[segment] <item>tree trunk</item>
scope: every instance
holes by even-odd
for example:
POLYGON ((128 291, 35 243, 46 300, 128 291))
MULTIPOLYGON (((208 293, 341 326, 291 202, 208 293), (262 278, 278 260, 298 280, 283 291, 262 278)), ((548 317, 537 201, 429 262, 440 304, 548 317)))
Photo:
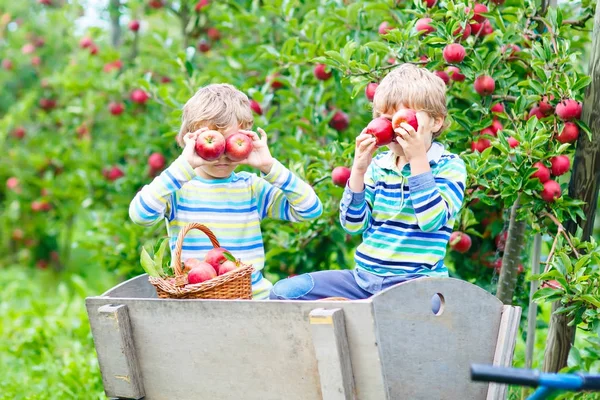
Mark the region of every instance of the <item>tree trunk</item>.
POLYGON ((120 43, 121 34, 120 17, 120 0, 110 0, 109 11, 111 23, 111 43, 115 48, 119 47, 120 43))
MULTIPOLYGON (((581 207, 587 219, 567 222, 564 227, 570 234, 575 234, 578 227, 582 227, 582 240, 588 240, 592 236, 600 186, 600 109, 596 106, 600 101, 600 8, 596 6, 593 34, 592 50, 588 73, 593 81, 587 89, 583 105, 582 120, 588 124, 592 133, 592 141, 583 131, 579 136, 569 188, 569 196, 576 199, 583 200, 586 204, 581 207)), ((543 369, 548 372, 556 372, 566 366, 569 352, 574 341, 576 329, 566 325, 571 321, 564 315, 552 315, 550 323, 543 369)), ((553 312, 561 306, 555 302, 552 307, 553 312)))
POLYGON ((526 225, 525 221, 516 221, 517 211, 520 206, 520 195, 515 202, 511 210, 510 219, 508 230, 508 234, 505 246, 505 251, 502 260, 502 265, 498 283, 496 296, 505 304, 512 304, 513 296, 516 285, 518 273, 518 268, 524 240, 524 233, 526 225))

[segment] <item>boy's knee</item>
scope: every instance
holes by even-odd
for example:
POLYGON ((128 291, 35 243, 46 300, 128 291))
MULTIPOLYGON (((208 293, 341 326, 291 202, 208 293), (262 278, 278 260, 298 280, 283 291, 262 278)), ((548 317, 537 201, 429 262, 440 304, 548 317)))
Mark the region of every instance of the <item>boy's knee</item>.
POLYGON ((273 300, 289 300, 300 299, 310 293, 314 287, 314 281, 310 274, 305 274, 281 280, 276 283, 270 293, 269 298, 273 300))

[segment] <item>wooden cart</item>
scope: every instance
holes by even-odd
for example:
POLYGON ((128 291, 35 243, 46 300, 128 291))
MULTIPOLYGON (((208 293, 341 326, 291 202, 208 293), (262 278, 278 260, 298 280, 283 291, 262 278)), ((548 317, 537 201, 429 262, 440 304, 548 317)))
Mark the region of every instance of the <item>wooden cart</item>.
POLYGON ((142 275, 116 286, 101 296, 85 299, 106 394, 114 398, 161 400, 255 400, 345 400, 349 399, 374 400, 461 400, 506 399, 506 386, 472 382, 469 373, 471 363, 511 366, 521 311, 520 307, 506 306, 488 292, 472 284, 452 278, 432 278, 415 280, 392 287, 364 301, 261 301, 227 300, 158 300, 154 287, 148 283, 148 275, 142 275), (431 297, 437 294, 441 297, 441 308, 437 315, 432 312, 431 297))

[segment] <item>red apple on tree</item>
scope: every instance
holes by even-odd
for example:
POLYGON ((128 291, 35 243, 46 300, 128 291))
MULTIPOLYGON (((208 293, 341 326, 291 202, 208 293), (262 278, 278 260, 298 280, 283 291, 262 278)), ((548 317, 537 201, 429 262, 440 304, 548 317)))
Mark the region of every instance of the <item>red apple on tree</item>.
POLYGON ((481 153, 486 149, 490 147, 491 147, 491 142, 489 139, 483 138, 479 138, 481 139, 476 140, 471 143, 471 148, 473 152, 477 151, 481 153))
POLYGON ((416 115, 416 111, 409 109, 406 108, 398 110, 393 116, 392 119, 392 126, 394 130, 399 127, 403 123, 407 123, 412 126, 415 131, 419 130, 418 129, 418 121, 416 115))
POLYGON ((219 159, 225 151, 226 143, 225 139, 220 132, 213 130, 208 130, 199 134, 196 140, 195 149, 196 153, 202 158, 208 161, 211 161, 219 159))
POLYGON ((456 231, 451 234, 449 241, 450 247, 454 250, 460 253, 466 253, 470 248, 472 244, 472 241, 469 235, 460 231, 456 231))
POLYGON ((550 99, 548 99, 548 96, 543 96, 542 100, 540 101, 538 106, 541 113, 545 115, 546 116, 551 115, 554 109, 554 108, 549 101, 554 100, 554 95, 550 95, 550 99))
POLYGON ((253 149, 252 139, 245 134, 239 132, 229 136, 226 140, 225 148, 225 152, 229 158, 233 161, 241 161, 245 159, 249 156, 253 149))
POLYGON ((516 139, 512 137, 510 137, 507 139, 508 145, 509 143, 510 148, 514 148, 518 146, 519 145, 519 141, 516 139))
POLYGON ((79 44, 80 48, 88 48, 92 46, 93 44, 93 40, 89 37, 84 37, 80 40, 79 44))
POLYGON ((504 103, 496 103, 491 107, 490 111, 496 113, 503 113, 505 112, 505 108, 503 104, 504 103))
POLYGON ((314 69, 314 76, 319 80, 325 81, 331 78, 332 74, 329 70, 329 72, 325 69, 327 68, 325 64, 317 64, 314 69))
POLYGON ((369 101, 373 101, 377 87, 379 86, 378 83, 374 83, 372 82, 368 84, 365 89, 365 94, 367 98, 369 101))
POLYGON ((382 117, 379 117, 372 120, 367 126, 365 132, 367 134, 369 134, 375 137, 377 146, 381 146, 389 144, 393 141, 395 134, 392 126, 392 122, 387 119, 382 117))
POLYGON ((334 185, 342 187, 345 187, 349 178, 350 178, 351 173, 350 169, 346 167, 341 166, 333 169, 331 176, 332 176, 332 180, 334 185))
POLYGON ((378 32, 381 35, 387 34, 389 31, 393 29, 393 28, 386 20, 379 25, 378 32))
POLYGON ((533 106, 535 107, 532 107, 529 113, 529 119, 533 117, 537 117, 538 121, 546 117, 545 116, 542 112, 538 106, 533 106))
POLYGON ((555 138, 561 143, 571 143, 577 140, 579 135, 579 130, 578 126, 574 123, 570 122, 565 122, 564 126, 560 134, 555 138))
POLYGON ((145 104, 150 97, 144 90, 140 89, 137 89, 133 90, 130 96, 130 99, 135 103, 141 104, 145 104))
POLYGON ((259 114, 257 115, 262 115, 263 113, 262 109, 260 105, 257 101, 253 100, 250 100, 250 107, 254 113, 259 114))
POLYGON ((124 172, 117 166, 112 166, 109 170, 105 170, 103 173, 107 180, 112 181, 114 181, 124 176, 124 172))
POLYGON ((338 132, 343 131, 347 129, 349 125, 349 118, 347 114, 342 111, 336 111, 329 123, 330 126, 338 132))
POLYGON ((545 181, 543 189, 540 194, 543 200, 547 202, 553 202, 557 198, 561 196, 561 187, 555 180, 550 180, 546 182, 545 181))
POLYGON ((457 43, 446 45, 443 51, 443 56, 447 63, 455 64, 456 63, 461 63, 464 59, 466 55, 466 51, 462 45, 457 43))
POLYGON ((211 27, 207 29, 207 35, 209 38, 210 39, 214 41, 218 41, 221 37, 220 31, 217 28, 211 27))
POLYGON ((435 6, 437 2, 437 0, 424 0, 425 4, 428 8, 431 8, 435 6))
POLYGON ((26 133, 25 129, 22 127, 16 127, 12 132, 13 137, 17 138, 18 139, 22 139, 25 137, 26 133))
POLYGON ((139 30, 140 26, 140 22, 137 20, 133 20, 131 21, 130 21, 128 26, 131 31, 136 32, 139 30))
POLYGON ((195 10, 196 12, 200 12, 206 7, 209 5, 209 0, 199 0, 195 6, 195 10))
POLYGON ((151 169, 154 170, 159 170, 163 169, 166 163, 166 160, 164 156, 160 153, 155 152, 150 155, 148 159, 148 163, 151 169))
POLYGON ((422 18, 418 20, 417 21, 415 25, 416 30, 421 33, 426 35, 435 31, 435 28, 429 24, 433 21, 431 18, 422 18))
POLYGON ((19 181, 18 178, 14 177, 9 177, 6 182, 6 186, 9 190, 16 191, 19 185, 19 181))
POLYGON ((476 92, 482 96, 490 95, 494 92, 495 88, 495 82, 493 78, 487 75, 482 75, 477 77, 474 83, 474 87, 476 92))
POLYGON ((481 15, 482 13, 486 13, 488 12, 488 8, 484 4, 478 3, 473 7, 474 14, 473 18, 476 22, 481 23, 482 23, 486 20, 485 16, 481 15))
POLYGON ((532 178, 536 178, 542 183, 544 183, 550 180, 550 169, 549 169, 541 162, 537 162, 533 164, 533 167, 537 168, 536 172, 531 175, 532 178))
POLYGON ((578 119, 581 117, 582 107, 580 103, 575 100, 571 99, 565 99, 557 104, 555 111, 557 116, 561 119, 565 121, 567 120, 578 119))
POLYGON ((450 77, 445 71, 437 70, 433 73, 443 80, 446 85, 448 85, 450 82, 450 77))
POLYGON ((203 53, 210 51, 211 47, 209 43, 205 40, 203 39, 199 41, 197 45, 198 50, 202 52, 203 53))
POLYGON ((125 107, 123 103, 113 102, 112 101, 109 105, 109 110, 111 114, 117 116, 123 113, 125 107))
POLYGON ((551 167, 552 175, 556 176, 560 176, 569 171, 570 167, 570 160, 568 156, 564 155, 559 155, 550 159, 551 163, 551 167))
POLYGON ((455 66, 449 66, 446 70, 446 72, 452 81, 462 82, 467 78, 461 73, 459 68, 455 66))
POLYGON ((3 59, 2 62, 2 68, 6 70, 12 70, 14 66, 12 61, 8 59, 3 59))

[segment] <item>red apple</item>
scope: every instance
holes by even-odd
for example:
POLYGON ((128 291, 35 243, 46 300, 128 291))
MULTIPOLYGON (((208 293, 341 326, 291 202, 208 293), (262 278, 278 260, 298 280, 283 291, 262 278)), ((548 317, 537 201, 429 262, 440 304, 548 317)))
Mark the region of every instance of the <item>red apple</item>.
POLYGON ((283 82, 276 78, 281 75, 278 73, 273 73, 275 74, 269 75, 266 79, 267 83, 269 83, 272 89, 276 90, 282 88, 283 86, 283 82))
POLYGON ((558 289, 562 289, 562 286, 558 281, 554 280, 550 280, 548 281, 543 281, 543 282, 540 287, 543 288, 549 288, 558 289))
POLYGON ((12 70, 14 66, 13 62, 11 60, 7 59, 3 59, 2 62, 2 68, 6 70, 12 70))
POLYGON ((78 137, 79 138, 81 139, 85 137, 89 137, 89 131, 88 127, 84 124, 83 124, 79 126, 78 126, 76 130, 78 137))
POLYGON ((555 111, 558 117, 563 120, 567 120, 578 119, 581 117, 582 107, 580 103, 575 100, 571 99, 565 99, 557 104, 555 111))
POLYGON ((491 107, 490 111, 496 113, 503 113, 505 112, 505 108, 503 104, 504 103, 496 103, 491 107))
POLYGON ((154 9, 159 9, 163 7, 164 5, 163 1, 161 0, 150 0, 148 3, 149 7, 153 8, 154 9))
POLYGON ((213 267, 217 272, 219 266, 224 263, 227 259, 223 253, 229 253, 229 251, 222 247, 212 248, 214 249, 209 250, 205 256, 205 261, 213 267))
POLYGON ((505 0, 491 0, 491 2, 497 5, 501 5, 504 4, 505 0))
POLYGON ((209 5, 209 0, 200 0, 195 6, 195 10, 196 12, 200 12, 206 7, 209 5))
POLYGON ((96 44, 92 44, 89 48, 89 50, 91 55, 95 55, 97 54, 99 50, 96 44))
POLYGON ((517 59, 517 55, 521 50, 521 49, 518 45, 514 44, 506 44, 501 47, 501 53, 506 56, 508 60, 513 60, 517 59))
POLYGON ((254 113, 259 114, 257 115, 262 115, 263 113, 262 109, 260 105, 257 101, 253 100, 250 100, 250 107, 254 113))
POLYGON ((19 185, 19 181, 18 178, 14 177, 11 177, 7 179, 6 183, 6 187, 10 190, 16 191, 19 185))
POLYGON ((561 187, 555 180, 550 180, 544 183, 544 187, 540 194, 543 200, 547 202, 553 202, 557 198, 561 196, 561 187))
POLYGON ((539 108, 540 112, 546 116, 551 115, 554 109, 554 108, 550 102, 550 101, 554 100, 554 95, 550 95, 550 99, 548 99, 548 96, 543 96, 542 100, 539 103, 539 108))
POLYGON ((226 143, 225 139, 220 132, 212 130, 208 130, 201 133, 197 138, 195 148, 196 153, 203 159, 210 161, 219 159, 225 151, 226 143))
POLYGON ((314 69, 314 76, 319 80, 325 81, 331 78, 332 74, 332 73, 326 70, 327 66, 324 64, 317 64, 314 69))
POLYGON ((39 105, 42 109, 47 111, 51 110, 55 108, 57 104, 56 105, 56 100, 53 99, 43 98, 39 100, 39 105))
POLYGON ((378 83, 374 83, 372 82, 367 85, 365 89, 365 94, 367 98, 369 101, 373 101, 375 94, 376 90, 379 85, 378 83))
POLYGON ((443 80, 446 85, 448 85, 450 82, 450 77, 445 71, 437 70, 438 71, 434 71, 434 74, 438 76, 439 78, 443 80))
POLYGON ((220 264, 217 269, 217 273, 219 276, 225 274, 238 268, 238 266, 235 262, 228 260, 227 260, 220 264))
POLYGON ((393 116, 392 119, 392 126, 394 130, 399 127, 403 123, 407 123, 412 126, 415 131, 419 130, 418 129, 418 121, 416 115, 416 111, 409 109, 406 108, 398 110, 393 116))
POLYGON ((443 56, 447 63, 455 64, 456 63, 461 63, 464 59, 466 55, 466 51, 462 45, 457 43, 446 45, 443 51, 443 56))
POLYGON ((481 138, 477 140, 476 140, 471 143, 471 148, 473 152, 477 151, 481 153, 486 149, 490 147, 491 147, 491 142, 489 139, 481 138))
POLYGON ((461 35, 461 40, 466 40, 469 36, 471 33, 472 28, 471 27, 469 24, 466 24, 463 29, 460 25, 452 34, 456 36, 461 35))
POLYGON ((211 47, 209 43, 205 40, 203 39, 199 41, 197 45, 198 50, 202 52, 203 53, 210 51, 211 47))
POLYGON ((503 129, 503 125, 502 124, 499 120, 495 119, 494 119, 490 128, 494 133, 494 135, 495 137, 497 133, 503 129))
POLYGON ((162 170, 166 164, 166 160, 164 156, 160 153, 155 152, 150 155, 148 159, 148 163, 151 169, 156 170, 162 170))
POLYGON ((52 207, 50 203, 48 201, 44 200, 36 200, 31 203, 31 207, 32 211, 36 212, 49 211, 52 207))
POLYGON ((518 146, 519 145, 519 141, 516 139, 512 137, 510 137, 507 139, 508 145, 509 143, 510 148, 514 148, 518 146))
POLYGON ((489 76, 485 75, 480 75, 482 76, 477 77, 474 83, 474 88, 476 92, 482 96, 490 95, 494 92, 495 88, 495 82, 493 78, 489 76))
POLYGON ((541 111, 539 107, 535 106, 531 108, 528 119, 530 119, 533 117, 537 117, 538 121, 546 117, 545 116, 541 111))
POLYGON ((551 163, 551 170, 553 176, 559 176, 569 171, 570 167, 570 160, 568 156, 564 155, 559 155, 550 159, 551 163))
POLYGON ((207 29, 207 34, 208 38, 214 41, 218 41, 221 37, 220 31, 217 28, 211 27, 207 29))
POLYGON ((437 1, 438 0, 424 0, 426 6, 430 8, 434 7, 436 5, 437 1))
POLYGON ((240 161, 244 160, 249 156, 253 149, 253 144, 251 138, 245 134, 239 132, 229 136, 226 140, 225 149, 226 156, 233 161, 240 161))
POLYGON ((30 43, 26 43, 21 49, 22 54, 28 55, 26 54, 32 54, 35 50, 36 49, 34 45, 30 43))
POLYGON ((495 137, 497 137, 496 132, 490 127, 486 128, 484 128, 480 133, 480 135, 487 135, 495 137))
POLYGON ((392 126, 392 122, 385 118, 380 117, 374 119, 367 125, 365 133, 372 135, 376 138, 376 145, 381 146, 389 144, 393 141, 395 134, 392 126))
POLYGON ((25 129, 22 127, 16 127, 12 132, 13 137, 17 138, 18 139, 22 139, 25 137, 26 133, 25 129))
POLYGON ((333 184, 337 186, 344 187, 346 186, 347 182, 350 177, 351 173, 351 170, 346 167, 340 166, 335 168, 334 168, 331 175, 332 177, 333 184))
POLYGON ((473 8, 474 14, 473 18, 476 22, 481 23, 485 21, 486 17, 480 14, 482 13, 486 13, 488 12, 488 8, 484 4, 478 3, 476 4, 475 4, 473 8))
POLYGON ((378 32, 381 35, 387 34, 390 30, 394 29, 386 20, 379 25, 378 32))
POLYGON ((329 123, 330 127, 334 129, 339 132, 347 129, 349 125, 349 118, 347 114, 342 111, 336 111, 329 123))
POLYGON ((140 26, 140 22, 137 20, 133 20, 131 21, 130 21, 128 26, 131 31, 136 32, 139 30, 140 26))
POLYGON ((88 48, 92 46, 93 44, 93 40, 89 37, 84 37, 80 40, 79 45, 82 48, 88 48))
POLYGON ((577 140, 579 135, 579 130, 578 126, 574 123, 570 122, 565 122, 564 126, 560 134, 555 138, 561 143, 571 143, 577 140))
POLYGON ((209 264, 205 262, 201 261, 197 263, 197 265, 190 270, 188 274, 188 280, 189 284, 196 284, 204 282, 216 277, 217 274, 214 268, 209 264))
POLYGON ((462 82, 464 81, 466 77, 461 73, 459 68, 455 66, 449 66, 446 70, 446 71, 452 81, 462 82))
POLYGON ((183 261, 183 272, 185 273, 189 273, 192 269, 201 265, 202 261, 198 259, 194 258, 189 258, 183 261))
POLYGON ((417 31, 426 35, 435 31, 435 28, 429 24, 433 21, 431 18, 422 18, 416 21, 415 27, 417 31))
POLYGON ((52 4, 52 0, 38 0, 38 3, 42 5, 51 6, 52 4))
POLYGON ((144 90, 140 89, 136 89, 131 92, 130 99, 135 103, 141 104, 145 104, 150 97, 144 90))
POLYGON ((125 108, 125 107, 123 103, 111 102, 109 105, 109 110, 111 114, 116 116, 122 114, 125 108))
POLYGON ((537 162, 532 165, 537 168, 536 172, 531 175, 532 178, 536 178, 542 183, 544 183, 550 180, 550 169, 549 169, 541 162, 537 162))
POLYGON ((104 176, 110 181, 114 181, 124 176, 124 172, 117 166, 112 166, 111 169, 104 171, 104 176))
POLYGON ((451 234, 449 241, 450 247, 454 250, 460 253, 466 253, 470 248, 472 244, 472 241, 469 235, 460 231, 456 231, 451 234))

